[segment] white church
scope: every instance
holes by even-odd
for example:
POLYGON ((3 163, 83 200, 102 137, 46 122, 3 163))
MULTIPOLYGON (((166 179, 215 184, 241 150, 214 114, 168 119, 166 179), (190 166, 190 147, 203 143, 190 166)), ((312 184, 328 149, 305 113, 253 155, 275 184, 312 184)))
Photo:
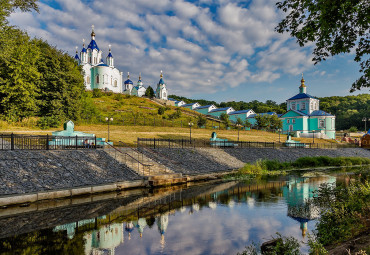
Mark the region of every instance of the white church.
MULTIPOLYGON (((79 55, 76 46, 76 52, 75 59, 81 67, 82 65, 85 86, 86 90, 100 89, 106 91, 110 91, 116 93, 121 93, 141 97, 145 95, 146 88, 145 88, 141 79, 141 73, 136 85, 131 81, 128 72, 127 79, 124 83, 122 77, 123 73, 114 66, 114 59, 111 51, 111 47, 109 44, 109 52, 106 58, 105 64, 102 56, 103 52, 99 48, 95 40, 94 26, 92 25, 91 40, 86 49, 85 44, 83 39, 83 47, 79 55)), ((168 95, 166 85, 163 79, 163 75, 161 70, 160 78, 155 91, 155 98, 166 100, 168 95)))

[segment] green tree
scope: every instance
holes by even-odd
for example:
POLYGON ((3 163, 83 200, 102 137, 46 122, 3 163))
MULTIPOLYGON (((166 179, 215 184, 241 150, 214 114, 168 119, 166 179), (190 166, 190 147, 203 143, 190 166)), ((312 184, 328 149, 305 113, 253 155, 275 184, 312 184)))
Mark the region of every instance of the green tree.
POLYGON ((37 106, 36 97, 38 90, 36 83, 40 77, 40 74, 37 69, 36 64, 40 55, 40 51, 33 41, 31 43, 29 37, 23 32, 17 29, 13 29, 9 27, 6 27, 0 32, 8 37, 5 42, 1 43, 0 50, 0 111, 4 113, 10 121, 13 121, 34 115, 37 111, 37 106))
POLYGON ((236 121, 236 124, 241 125, 243 125, 244 124, 241 118, 239 116, 236 121))
POLYGON ((148 86, 147 90, 146 88, 145 96, 147 96, 149 98, 153 98, 155 94, 153 88, 150 86, 148 86))
POLYGON ((279 119, 277 115, 271 115, 269 118, 270 128, 275 130, 280 129, 283 127, 283 123, 282 120, 279 119))
POLYGON ((247 118, 244 123, 244 126, 248 128, 251 128, 252 126, 252 125, 247 118))
POLYGON ((230 125, 229 115, 227 113, 223 113, 220 115, 220 119, 222 120, 226 127, 229 127, 230 125))
POLYGON ((267 128, 269 125, 269 118, 268 116, 270 115, 265 115, 257 114, 255 117, 256 121, 256 125, 260 128, 267 128))
POLYGON ((205 126, 207 121, 206 118, 200 115, 201 116, 198 116, 197 122, 197 126, 200 127, 205 126))
POLYGON ((370 5, 368 0, 359 0, 355 1, 349 0, 325 1, 297 0, 285 0, 277 3, 277 8, 288 14, 278 25, 276 29, 279 33, 290 32, 291 36, 296 38, 300 46, 314 42, 316 46, 313 51, 315 64, 326 59, 327 57, 337 55, 343 53, 350 53, 353 48, 356 52, 355 62, 360 62, 360 70, 361 76, 352 85, 351 92, 359 90, 363 87, 370 87, 370 62, 369 58, 370 46, 369 27, 370 29, 370 5))

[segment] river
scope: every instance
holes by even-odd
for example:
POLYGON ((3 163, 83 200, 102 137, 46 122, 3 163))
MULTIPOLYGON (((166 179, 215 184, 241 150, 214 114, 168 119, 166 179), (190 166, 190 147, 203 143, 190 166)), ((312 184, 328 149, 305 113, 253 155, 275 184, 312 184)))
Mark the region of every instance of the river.
POLYGON ((216 181, 161 188, 152 190, 147 189, 105 194, 94 196, 44 202, 35 204, 0 209, 0 251, 4 254, 85 254, 93 255, 104 254, 236 254, 243 251, 245 247, 253 242, 259 244, 270 239, 278 232, 285 236, 292 236, 302 242, 302 252, 307 252, 307 234, 314 230, 318 215, 318 209, 306 205, 306 200, 313 196, 313 192, 323 183, 349 182, 352 177, 346 174, 323 173, 313 177, 292 175, 258 179, 243 182, 231 181, 216 181))

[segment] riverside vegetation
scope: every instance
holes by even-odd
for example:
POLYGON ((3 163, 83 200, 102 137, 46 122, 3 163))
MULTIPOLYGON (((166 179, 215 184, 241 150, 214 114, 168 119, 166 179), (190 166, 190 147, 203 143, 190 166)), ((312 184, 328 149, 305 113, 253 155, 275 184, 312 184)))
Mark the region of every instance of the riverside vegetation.
MULTIPOLYGON (((309 255, 315 255, 340 254, 357 255, 363 255, 370 254, 370 242, 369 238, 370 228, 370 183, 368 179, 368 170, 360 179, 349 183, 340 185, 330 184, 322 184, 308 203, 320 208, 320 217, 316 225, 316 230, 308 236, 309 255)), ((300 244, 297 239, 290 237, 283 237, 278 232, 275 241, 275 245, 266 250, 261 249, 255 244, 249 245, 240 255, 256 255, 260 254, 267 255, 300 255, 300 244)))

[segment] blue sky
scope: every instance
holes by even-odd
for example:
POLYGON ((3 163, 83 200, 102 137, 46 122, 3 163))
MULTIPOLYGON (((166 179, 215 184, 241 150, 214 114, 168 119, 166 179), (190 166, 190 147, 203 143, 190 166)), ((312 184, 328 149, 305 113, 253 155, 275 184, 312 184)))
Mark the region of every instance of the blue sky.
MULTIPOLYGON (((40 0, 40 13, 14 13, 9 19, 11 23, 27 31, 30 35, 41 38, 74 56, 76 45, 81 50, 83 38, 89 43, 92 23, 95 27, 96 41, 105 58, 108 53, 108 45, 111 44, 116 66, 124 73, 124 81, 129 71, 131 80, 136 81, 141 71, 144 85, 155 87, 162 69, 169 93, 192 98, 214 100, 218 102, 236 100, 248 101, 255 100, 263 101, 272 100, 281 103, 298 92, 302 71, 304 75, 308 93, 315 96, 347 96, 352 83, 359 75, 359 65, 353 61, 354 54, 337 56, 317 65, 313 65, 311 53, 314 45, 302 48, 287 34, 278 34, 273 30, 284 15, 276 9, 274 0, 229 1, 223 0, 201 0, 197 1, 167 0, 40 0)), ((368 89, 361 92, 368 93, 368 89)))

